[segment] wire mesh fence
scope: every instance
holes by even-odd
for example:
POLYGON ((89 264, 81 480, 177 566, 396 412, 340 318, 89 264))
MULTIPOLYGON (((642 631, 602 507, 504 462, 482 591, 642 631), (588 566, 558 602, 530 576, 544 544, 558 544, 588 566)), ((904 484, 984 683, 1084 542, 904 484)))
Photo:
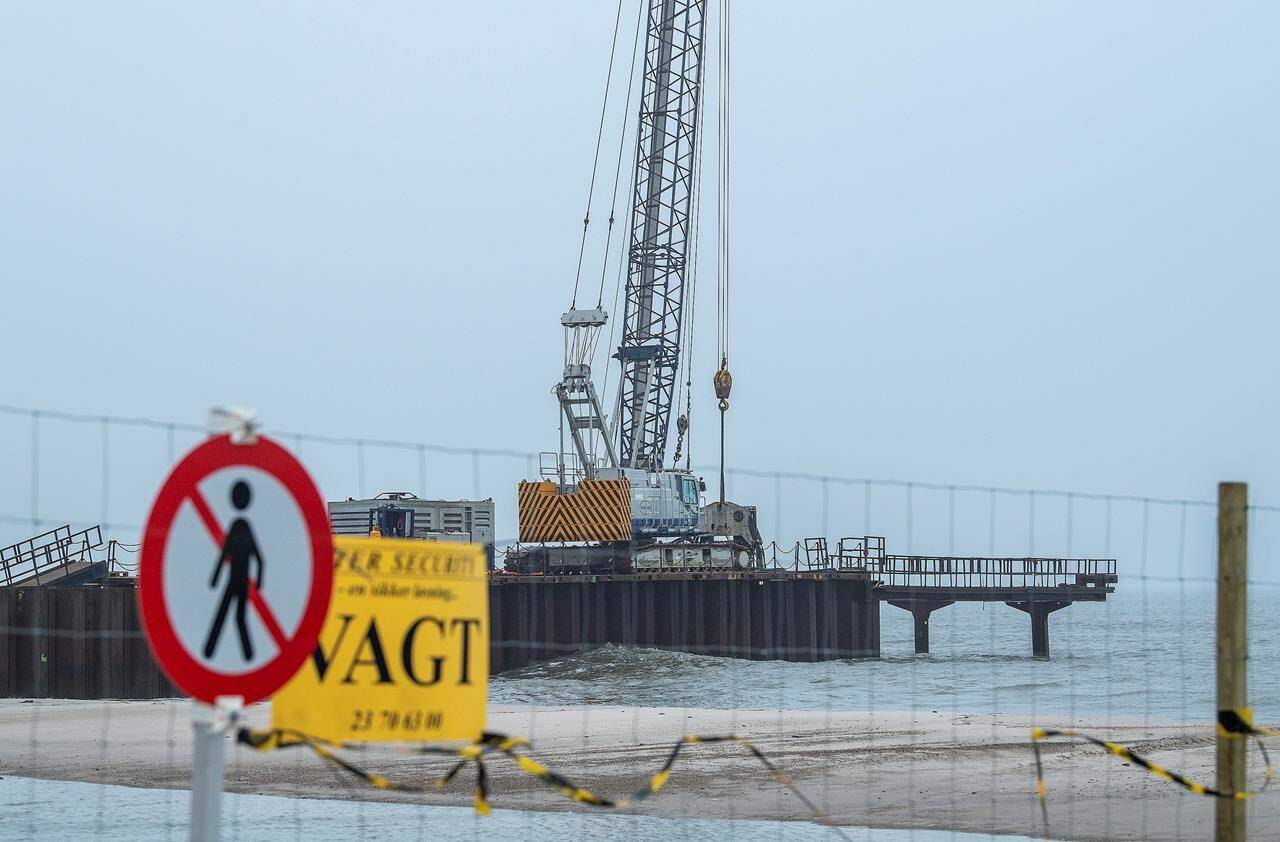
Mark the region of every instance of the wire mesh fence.
MULTIPOLYGON (((664 791, 623 815, 547 812, 571 805, 539 781, 510 768, 491 770, 494 817, 474 817, 466 783, 423 795, 377 791, 301 752, 261 754, 238 746, 228 760, 227 838, 377 838, 391 833, 418 838, 913 838, 1202 839, 1212 834, 1213 802, 1079 743, 1047 742, 1048 825, 1037 803, 1029 735, 1032 725, 1097 732, 1200 780, 1213 780, 1215 501, 1204 499, 978 486, 730 468, 728 497, 758 507, 771 569, 720 576, 673 570, 644 581, 542 581, 512 576, 494 616, 526 616, 523 625, 494 625, 494 663, 513 665, 490 680, 491 728, 529 737, 540 760, 596 791, 619 797, 642 786, 682 735, 726 733, 749 737, 842 829, 809 823, 805 806, 733 745, 706 745, 682 754, 664 791), (884 587, 950 586, 926 615, 928 653, 919 653, 919 619, 884 590, 853 594, 859 571, 814 564, 804 538, 882 537, 884 560, 876 571, 884 587), (1031 613, 1008 606, 1005 575, 1054 589, 1100 572, 1116 575, 1106 598, 1069 600, 1048 618, 1049 658, 1033 657, 1031 613), (964 587, 990 590, 985 599, 947 599, 964 587), (981 560, 1003 560, 1008 569, 965 568, 981 560)), ((0 835, 174 838, 184 836, 190 768, 189 710, 161 678, 147 678, 147 693, 124 692, 128 675, 152 669, 137 624, 104 588, 54 588, 0 588, 0 750, 0 792, 7 804, 70 803, 52 821, 43 810, 0 814, 0 835), (14 684, 18 675, 46 676, 43 683, 14 684)), ((43 532, 101 530, 116 572, 128 574, 151 496, 168 466, 206 434, 200 425, 0 406, 0 431, 12 445, 1 453, 0 544, 16 545, 43 532)), ((500 544, 515 539, 515 484, 537 470, 533 452, 267 431, 302 457, 329 500, 406 489, 425 497, 495 499, 500 544)), ((1280 632, 1276 632, 1276 507, 1250 507, 1250 698, 1259 722, 1280 719, 1280 632)), ((443 766, 390 748, 350 748, 351 761, 384 775, 429 781, 443 766)), ((1280 812, 1269 794, 1249 801, 1252 835, 1268 839, 1280 826, 1280 812)), ((261 705, 249 711, 250 724, 266 723, 261 705)), ((1252 758, 1251 779, 1261 779, 1260 760, 1252 758)))

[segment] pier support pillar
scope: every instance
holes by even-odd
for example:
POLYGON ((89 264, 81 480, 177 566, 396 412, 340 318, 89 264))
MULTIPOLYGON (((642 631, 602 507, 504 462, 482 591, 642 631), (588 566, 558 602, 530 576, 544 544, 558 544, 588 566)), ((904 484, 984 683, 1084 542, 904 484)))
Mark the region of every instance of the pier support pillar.
POLYGON ((1006 602, 1009 606, 1025 612, 1030 615, 1032 627, 1032 648, 1034 657, 1049 658, 1048 615, 1053 612, 1072 604, 1068 601, 1030 601, 1028 602, 1006 602))
POLYGON ((953 604, 954 600, 914 600, 888 600, 890 605, 909 611, 912 615, 914 622, 915 654, 927 654, 929 650, 929 616, 935 610, 953 604))

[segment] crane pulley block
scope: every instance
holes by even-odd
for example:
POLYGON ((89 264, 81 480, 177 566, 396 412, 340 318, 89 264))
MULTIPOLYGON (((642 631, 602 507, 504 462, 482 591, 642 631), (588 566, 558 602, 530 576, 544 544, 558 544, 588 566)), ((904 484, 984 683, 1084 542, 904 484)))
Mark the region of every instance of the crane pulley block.
POLYGON ((608 313, 599 307, 591 309, 573 309, 562 314, 561 324, 566 327, 602 327, 607 323, 608 313))

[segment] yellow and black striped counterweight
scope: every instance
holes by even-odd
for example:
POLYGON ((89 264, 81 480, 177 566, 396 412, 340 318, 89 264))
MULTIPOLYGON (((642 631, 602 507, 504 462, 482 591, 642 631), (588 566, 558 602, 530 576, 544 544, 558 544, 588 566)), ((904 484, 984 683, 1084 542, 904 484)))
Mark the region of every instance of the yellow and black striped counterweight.
POLYGON ((535 543, 569 541, 628 541, 632 538, 631 485, 627 478, 607 480, 584 480, 571 492, 562 494, 554 481, 520 482, 518 496, 518 516, 519 540, 523 543, 535 543))

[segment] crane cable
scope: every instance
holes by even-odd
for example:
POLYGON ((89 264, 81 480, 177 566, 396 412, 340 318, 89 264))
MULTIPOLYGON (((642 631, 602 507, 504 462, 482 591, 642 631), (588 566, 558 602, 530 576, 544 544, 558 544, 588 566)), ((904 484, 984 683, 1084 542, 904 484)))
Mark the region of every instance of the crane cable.
POLYGON ((615 23, 600 117, 598 127, 592 170, 583 222, 583 227, 575 277, 574 290, 570 309, 575 309, 590 218, 590 213, 599 162, 599 157, 609 94, 622 10, 623 0, 618 0, 615 23))
MULTIPOLYGON (((635 39, 631 45, 631 71, 627 76, 627 100, 623 106, 622 133, 618 140, 618 160, 617 169, 614 173, 614 186, 613 207, 617 207, 617 180, 622 168, 622 150, 626 147, 627 125, 631 115, 631 88, 635 85, 637 55, 640 49, 640 38, 644 28, 645 0, 640 0, 637 11, 635 39)), ((609 340, 607 348, 613 348, 613 337, 617 334, 618 322, 618 301, 622 296, 622 276, 627 264, 627 251, 625 247, 618 251, 618 274, 613 283, 613 319, 609 319, 609 340)), ((600 267, 600 305, 604 304, 604 273, 608 270, 609 258, 608 243, 605 243, 603 263, 600 267)), ((614 368, 608 365, 608 356, 604 357, 604 379, 599 391, 607 400, 609 392, 609 376, 614 368)), ((634 191, 636 171, 632 169, 630 192, 634 191)), ((636 157, 640 156, 640 136, 636 135, 636 157)), ((609 233, 613 230, 613 210, 609 219, 609 233)), ((622 398, 621 385, 618 389, 618 403, 622 398)), ((618 408, 613 407, 612 414, 617 418, 618 408)), ((591 356, 595 357, 594 348, 591 356)))
MULTIPOLYGON (((605 278, 608 267, 611 237, 614 224, 620 174, 630 118, 630 98, 636 75, 639 47, 644 29, 643 25, 646 2, 639 0, 626 96, 623 106, 623 123, 620 131, 614 185, 606 247, 602 260, 601 281, 597 307, 602 307, 605 278)), ((618 257, 618 268, 611 311, 615 316, 609 320, 609 336, 606 348, 613 346, 618 320, 617 316, 618 304, 623 284, 623 276, 628 258, 627 248, 621 248, 618 257)), ((603 362, 605 371, 600 395, 607 399, 611 369, 607 355, 603 362)), ((596 456, 599 443, 594 436, 592 442, 592 457, 596 456)), ((632 177, 629 181, 629 193, 633 191, 636 173, 633 167, 632 177)), ((610 435, 611 430, 603 430, 600 436, 610 435)), ((639 137, 636 141, 636 154, 639 155, 639 137)), ((589 356, 594 359, 596 348, 593 347, 589 356)), ((611 411, 606 410, 606 419, 611 411)), ((611 412, 616 416, 617 410, 611 412)))
MULTIPOLYGON (((623 0, 618 0, 598 126, 584 217, 570 310, 576 310, 590 217, 599 165, 609 97, 612 86, 612 79, 623 7, 623 0)), ((596 326, 583 329, 566 330, 566 362, 572 359, 576 365, 582 365, 593 357, 601 329, 596 326), (572 347, 567 343, 572 333, 572 347)), ((593 462, 599 444, 592 435, 590 446, 593 462)))
POLYGON ((616 214, 619 183, 630 112, 628 108, 634 83, 641 29, 645 7, 645 3, 639 2, 630 71, 628 77, 627 91, 624 100, 624 117, 622 129, 619 135, 619 139, 607 232, 605 249, 601 264, 601 271, 597 307, 602 306, 613 231, 616 214))
POLYGON ((717 144, 717 351, 720 361, 713 382, 720 412, 720 503, 723 508, 726 501, 725 462, 725 419, 733 380, 728 370, 729 341, 730 262, 729 255, 730 225, 730 90, 731 61, 730 43, 731 21, 730 0, 720 0, 721 26, 719 44, 718 123, 717 144))
POLYGON ((730 46, 731 17, 730 0, 720 0, 721 22, 721 35, 719 45, 719 59, 717 165, 717 354, 725 365, 729 354, 730 294, 730 132, 731 55, 730 46))
POLYGON ((683 368, 684 378, 683 383, 677 378, 677 392, 675 404, 677 411, 683 398, 685 406, 683 418, 684 429, 680 430, 681 422, 677 419, 677 442, 673 458, 673 467, 678 466, 685 437, 690 438, 686 455, 686 470, 691 469, 692 445, 691 433, 694 339, 696 320, 698 250, 701 231, 701 184, 703 169, 705 111, 700 98, 697 107, 697 118, 694 135, 695 151, 693 168, 691 176, 692 204, 689 233, 689 256, 686 263, 687 279, 682 305, 685 311, 682 321, 684 331, 679 362, 683 368))

